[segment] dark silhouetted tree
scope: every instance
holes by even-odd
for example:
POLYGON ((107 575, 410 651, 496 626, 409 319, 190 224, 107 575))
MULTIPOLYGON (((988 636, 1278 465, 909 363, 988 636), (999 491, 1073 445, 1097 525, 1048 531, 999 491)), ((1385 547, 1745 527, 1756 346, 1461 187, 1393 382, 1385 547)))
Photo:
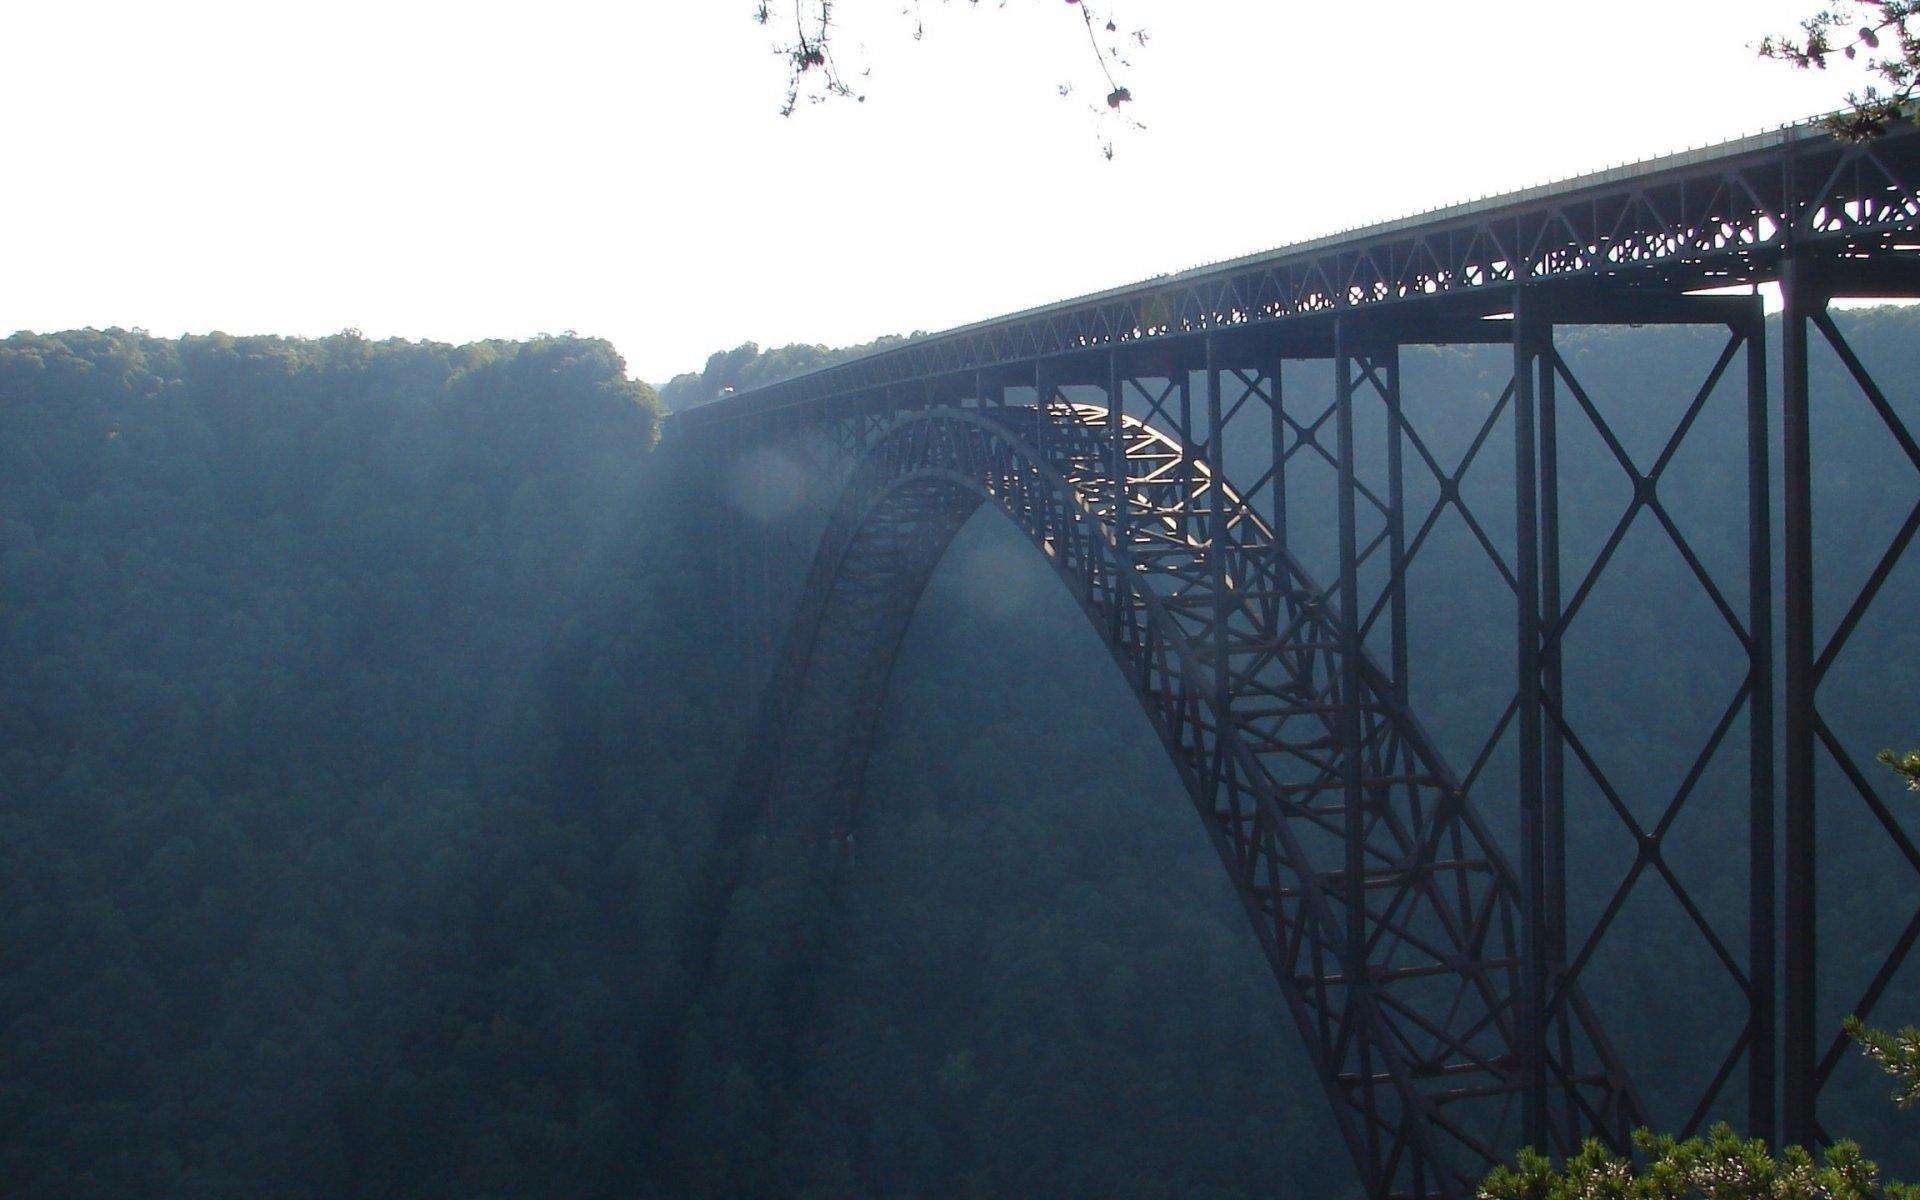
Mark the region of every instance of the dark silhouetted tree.
POLYGON ((1826 70, 1836 57, 1865 69, 1867 83, 1847 96, 1847 107, 1827 118, 1826 124, 1835 134, 1847 140, 1867 140, 1884 134, 1892 125, 1914 119, 1916 108, 1916 89, 1920 87, 1920 0, 1841 0, 1802 21, 1799 32, 1765 37, 1757 47, 1762 56, 1788 63, 1800 69, 1826 70))

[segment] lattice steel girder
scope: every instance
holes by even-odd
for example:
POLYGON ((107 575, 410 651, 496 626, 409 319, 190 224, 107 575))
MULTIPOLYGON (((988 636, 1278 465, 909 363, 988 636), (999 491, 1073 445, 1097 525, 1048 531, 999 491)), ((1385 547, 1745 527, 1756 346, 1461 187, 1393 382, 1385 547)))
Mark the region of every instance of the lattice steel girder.
MULTIPOLYGON (((1568 738, 1558 663, 1565 625, 1578 611, 1636 512, 1657 513, 1686 561, 1701 568, 1652 493, 1672 453, 1740 347, 1747 358, 1751 624, 1740 619, 1704 574, 1701 580, 1750 656, 1749 686, 1733 702, 1751 704, 1748 741, 1752 784, 1748 974, 1722 956, 1749 1005, 1750 1017, 1714 1078, 1704 1084, 1688 1126, 1700 1125, 1741 1054, 1748 1055, 1749 1126, 1763 1137, 1772 1129, 1771 986, 1771 713, 1764 682, 1770 678, 1765 387, 1761 312, 1756 297, 1661 296, 1593 290, 1530 295, 1520 320, 1404 322, 1396 317, 1341 319, 1336 343, 1288 344, 1271 352, 1288 358, 1335 354, 1336 402, 1313 420, 1285 417, 1301 440, 1274 453, 1276 470, 1303 447, 1312 447, 1338 469, 1343 597, 1350 594, 1353 566, 1375 553, 1387 555, 1388 575, 1371 605, 1344 600, 1342 606, 1362 612, 1361 633, 1380 623, 1389 630, 1390 678, 1405 697, 1404 581, 1407 563, 1449 502, 1478 530, 1456 486, 1419 443, 1399 411, 1394 347, 1409 341, 1517 341, 1527 361, 1528 421, 1522 423, 1516 470, 1522 529, 1533 529, 1532 604, 1522 608, 1520 678, 1539 681, 1515 694, 1529 699, 1531 722, 1520 732, 1532 787, 1523 786, 1525 926, 1534 941, 1523 957, 1532 1044, 1566 1040, 1552 1028, 1567 1020, 1565 984, 1586 965, 1643 864, 1652 861, 1695 921, 1702 920, 1681 883, 1657 863, 1661 827, 1632 832, 1655 857, 1636 863, 1595 935, 1586 939, 1570 968, 1565 901, 1564 781, 1568 738), (1554 420, 1556 386, 1564 379, 1575 405, 1610 440, 1606 425, 1552 345, 1555 324, 1720 324, 1733 336, 1694 399, 1661 462, 1643 476, 1626 464, 1636 480, 1636 499, 1595 568, 1576 584, 1564 609, 1561 597, 1554 420), (1386 479, 1373 492, 1352 476, 1350 401, 1362 392, 1389 411, 1386 479), (1441 497, 1410 544, 1406 539, 1400 453, 1407 437, 1441 485, 1441 497), (1360 498, 1382 520, 1378 533, 1363 543, 1356 535, 1353 510, 1360 498), (1343 438, 1339 459, 1315 443, 1335 417, 1343 438)), ((1530 1140, 1544 1141, 1550 1084, 1544 1058, 1530 1064, 1530 1140)), ((1608 788, 1604 775, 1575 741, 1575 761, 1608 788)), ((1684 782, 1669 811, 1669 821, 1696 781, 1704 760, 1684 782)), ((1251 355, 1250 330, 1230 334, 1241 356, 1251 355)), ((1708 757, 1726 733, 1732 711, 1702 751, 1708 757)), ((1494 556, 1518 597, 1521 581, 1494 556)), ((1716 948, 1725 934, 1703 925, 1703 933, 1716 948)))
MULTIPOLYGON (((931 562, 908 554, 914 529, 931 525, 937 546, 982 494, 1006 511, 1051 560, 1119 660, 1193 795, 1310 1048, 1371 1194, 1462 1195, 1511 1145, 1504 1115, 1517 1091, 1517 881, 1442 760, 1414 723, 1389 676, 1364 655, 1335 598, 1309 578, 1256 512, 1215 474, 1209 458, 1106 408, 1055 401, 1046 407, 922 411, 904 416, 874 441, 830 521, 768 710, 764 742, 741 773, 742 795, 836 817, 851 807, 886 666, 931 562), (834 669, 819 683, 809 660, 821 645, 834 669), (809 704, 841 708, 841 715, 806 715, 809 704)), ((1589 1017, 1574 1003, 1575 1052, 1553 1057, 1553 1077, 1569 1107, 1554 1129, 1601 1130, 1617 1143, 1639 1110, 1589 1017)), ((1220 370, 1206 373, 1205 428, 1222 429, 1220 370)))
POLYGON ((1906 126, 1867 146, 1839 144, 1812 125, 1795 128, 1360 230, 958 329, 707 405, 681 416, 690 425, 727 421, 875 387, 1111 346, 1149 345, 1187 335, 1332 316, 1336 312, 1406 307, 1469 316, 1500 311, 1511 287, 1560 280, 1614 280, 1665 291, 1774 280, 1787 251, 1832 257, 1850 253, 1881 253, 1912 242, 1920 217, 1920 131, 1906 126))
POLYGON ((1745 1000, 1748 1017, 1712 1079, 1697 1092, 1684 1134, 1702 1124, 1742 1055, 1747 1061, 1747 1120, 1750 1132, 1770 1140, 1774 1126, 1774 775, 1772 771, 1772 628, 1764 328, 1760 298, 1657 298, 1643 307, 1630 298, 1598 297, 1523 303, 1517 327, 1517 428, 1521 558, 1515 580, 1521 600, 1521 733, 1523 772, 1523 851, 1540 884, 1540 960, 1534 964, 1550 1021, 1562 983, 1583 973, 1642 873, 1661 877, 1745 1000), (1569 724, 1559 661, 1567 628, 1588 598, 1638 515, 1655 519, 1741 646, 1748 673, 1656 824, 1643 829, 1569 724), (1634 463, 1553 343, 1553 323, 1721 324, 1731 335, 1651 468, 1634 463), (1745 439, 1747 443, 1747 615, 1738 615, 1665 509, 1657 488, 1715 388, 1742 354, 1745 359, 1745 439), (1735 934, 1712 926, 1687 888, 1661 858, 1662 840, 1743 707, 1747 708, 1749 866, 1745 969, 1725 947, 1735 934), (1557 509, 1557 385, 1567 387, 1572 418, 1590 423, 1632 485, 1632 499, 1597 556, 1563 602, 1557 509), (1597 786, 1638 847, 1638 855, 1579 950, 1569 957, 1565 841, 1565 778, 1568 754, 1597 786))
MULTIPOLYGON (((785 438, 836 484, 856 461, 810 574, 739 789, 763 803, 783 762, 816 778, 790 787, 794 806, 851 805, 891 650, 950 531, 983 495, 1007 512, 1047 555, 1110 644, 1193 794, 1309 1044, 1371 1193, 1461 1193, 1513 1136, 1490 1112, 1517 1102, 1526 1138, 1563 1149, 1586 1128, 1618 1138, 1639 1107, 1577 984, 1638 874, 1661 875, 1747 996, 1750 1020, 1692 1115, 1696 1124, 1746 1053, 1751 1131, 1765 1136, 1774 1121, 1773 612, 1763 327, 1753 297, 1681 295, 1688 287, 1783 281, 1785 902, 1784 1125, 1788 1141, 1820 1138, 1815 1101, 1837 1053, 1814 1009, 1814 762, 1822 744, 1918 873, 1916 849, 1821 721, 1815 689, 1920 526, 1918 505, 1829 640, 1815 645, 1807 349, 1818 339, 1831 347, 1919 471, 1920 448, 1827 316, 1828 296, 1920 296, 1920 130, 1849 148, 1799 130, 1368 230, 973 326, 675 416, 673 435, 740 442, 785 438), (1750 671, 1658 825, 1635 824, 1567 717, 1560 646, 1628 523, 1641 511, 1660 523, 1742 645, 1750 671), (1517 598, 1514 701, 1463 778, 1441 761, 1406 706, 1405 568, 1451 505, 1517 598), (1631 464, 1554 344, 1555 325, 1722 323, 1731 338, 1655 468, 1631 464), (1745 356, 1750 587, 1743 615, 1706 574, 1658 500, 1659 477, 1711 388, 1745 356), (1749 746, 1749 963, 1744 973, 1659 858, 1659 838, 1745 703, 1749 746), (1399 345, 1512 344, 1514 376, 1455 468, 1443 469, 1399 409, 1399 345), (1557 420, 1590 420, 1632 482, 1635 500, 1601 557, 1579 582, 1559 578, 1557 420), (1564 907, 1564 775, 1586 771, 1640 842, 1641 854, 1592 933, 1572 947, 1564 907), (1289 459, 1319 456, 1337 473, 1340 564, 1332 593, 1310 580, 1287 549, 1289 459), (1517 534, 1510 561, 1463 499, 1459 485, 1505 415, 1513 421, 1517 534), (1509 867, 1465 800, 1511 723, 1520 751, 1521 855, 1509 867), (1273 464, 1242 492, 1223 479, 1222 431, 1237 412, 1267 407, 1273 464), (1355 472, 1353 414, 1357 403, 1387 405, 1390 465, 1379 485, 1355 472), (1281 362, 1326 358, 1336 379, 1329 404, 1282 394, 1281 362), (870 655, 837 685, 807 679, 821 638, 870 655), (1441 496, 1424 520, 1408 523, 1401 474, 1431 470, 1441 496), (1377 553, 1389 561, 1386 586, 1364 597, 1356 570, 1377 553), (1385 667, 1366 653, 1377 628, 1388 631, 1385 667), (1144 407, 1149 429, 1124 415, 1120 397, 1144 407), (804 708, 860 700, 829 720, 804 708), (1074 388, 1100 389, 1105 406, 1078 404, 1074 388)), ((1920 937, 1916 912, 1858 1006, 1869 1011, 1920 937)), ((751 593, 756 567, 738 563, 733 584, 751 593)))
MULTIPOLYGON (((1237 883, 1258 875, 1261 845, 1279 846, 1274 833, 1291 821, 1341 840, 1341 863, 1320 873, 1320 886, 1252 885, 1250 909, 1274 920, 1313 897, 1343 925, 1338 946, 1302 935, 1262 940, 1296 969, 1308 952, 1324 977, 1302 1028, 1323 1031, 1320 1060, 1335 1092, 1342 1081, 1372 1080, 1351 1138, 1370 1180, 1388 1188, 1394 1171, 1381 1156, 1423 1140, 1410 1125, 1424 1123, 1477 1152, 1494 1149, 1501 1137, 1476 1137, 1456 1121, 1438 1121, 1433 1104, 1403 1095, 1401 1124, 1382 1118, 1378 1069, 1336 1065, 1356 1055, 1369 1062, 1385 1052, 1342 989, 1361 993, 1374 977, 1388 985, 1460 974, 1461 955, 1443 952, 1391 908, 1380 911, 1370 898, 1375 891, 1397 892, 1396 906, 1452 871, 1500 873, 1496 856, 1438 855, 1436 863, 1475 864, 1433 869, 1418 862, 1382 867, 1367 842, 1382 831, 1365 795, 1354 801, 1355 779, 1375 789, 1459 787, 1445 771, 1406 769, 1378 762, 1364 775, 1357 768, 1367 756, 1392 755, 1391 738, 1381 732, 1405 706, 1404 571, 1432 518, 1408 544, 1399 478, 1401 438, 1414 436, 1398 412, 1397 344, 1514 341, 1530 359, 1525 378, 1539 391, 1529 405, 1547 426, 1543 460, 1539 433, 1524 434, 1534 450, 1516 449, 1537 464, 1551 463, 1551 390, 1562 374, 1578 396, 1578 385, 1551 349, 1552 323, 1724 323, 1748 340, 1749 385, 1762 401, 1756 437, 1764 454, 1764 367, 1759 365, 1757 307, 1752 297, 1669 297, 1591 291, 1530 296, 1514 320, 1377 318, 1336 322, 1333 338, 1254 339, 1252 329, 1199 339, 1200 360, 1170 345, 1145 354, 1164 375, 1146 379, 1114 350, 1098 355, 1102 390, 1137 396, 1148 420, 1172 429, 1174 437, 1157 434, 1107 407, 1090 434, 1081 412, 1057 389, 1090 378, 1095 355, 1079 354, 1032 367, 1024 379, 1003 371, 971 374, 966 388, 940 387, 945 404, 984 405, 1000 421, 1027 422, 1034 458, 1104 521, 1104 537, 1128 551, 1129 568, 1105 560, 1097 538, 1068 536, 1057 528, 1065 508, 1033 478, 999 487, 1011 504, 1033 509, 1029 531, 1064 572, 1075 572, 1077 594, 1116 646, 1142 642, 1153 648, 1139 674, 1143 699, 1184 762, 1197 798, 1225 796, 1210 809, 1239 866, 1237 883), (1391 670, 1371 669, 1383 699, 1343 700, 1365 689, 1347 678, 1356 632, 1332 613, 1365 608, 1343 563, 1338 605, 1305 580, 1274 569, 1275 529, 1285 527, 1284 464, 1331 419, 1348 469, 1342 476, 1342 556, 1356 563, 1368 553, 1384 552, 1392 563, 1388 583, 1364 617, 1363 629, 1392 612, 1391 670), (1275 466, 1254 488, 1272 487, 1271 519, 1229 486, 1214 487, 1226 414, 1250 404, 1271 409, 1275 466), (1382 493, 1370 492, 1351 476, 1351 406, 1360 391, 1391 409, 1392 465, 1382 493), (1308 426, 1285 414, 1277 363, 1326 353, 1336 360, 1336 402, 1308 426), (1435 955, 1428 966, 1350 969, 1342 963, 1378 949, 1385 938, 1435 955), (1155 629, 1153 606, 1136 597, 1121 603, 1123 574, 1157 579, 1158 613, 1184 636, 1170 640, 1155 629), (1381 512, 1387 527, 1363 548, 1352 526, 1351 503, 1363 493, 1381 512), (1178 641, 1207 661, 1204 687, 1183 681, 1178 641), (1030 407, 1004 408, 1008 385, 1045 399, 1049 420, 1041 421, 1030 407), (1269 775, 1265 810, 1238 765, 1245 756, 1269 775), (1196 365, 1206 386, 1198 412, 1189 383, 1196 365), (1252 368, 1222 365, 1222 352, 1265 365, 1252 368), (1303 740, 1293 728, 1305 719, 1323 731, 1303 740), (1284 447, 1284 428, 1299 430, 1304 440, 1284 447), (1300 683, 1318 678, 1320 691, 1300 683)), ((1556 802, 1565 719, 1550 668, 1563 622, 1578 608, 1590 578, 1562 614, 1551 542, 1557 522, 1535 513, 1529 522, 1549 544, 1536 586, 1546 617, 1535 623, 1533 675, 1540 678, 1537 780, 1545 789, 1522 851, 1550 850, 1512 885, 1519 902, 1481 904, 1466 928, 1481 969, 1506 977, 1515 990, 1489 1013, 1525 1055, 1469 1054, 1460 1063, 1420 1066, 1429 1077, 1456 1080, 1462 1072, 1505 1070, 1506 1083, 1455 1087, 1438 1103, 1444 1108, 1475 1098, 1521 1095, 1527 1140, 1564 1147, 1593 1125, 1617 1136, 1625 1114, 1637 1110, 1618 1064, 1576 997, 1577 964, 1569 971, 1556 802), (1598 1069, 1572 1063, 1576 1040, 1598 1055, 1598 1069), (1589 1101, 1581 1089, 1597 1087, 1608 1099, 1589 1101)), ((892 397, 851 398, 838 427, 856 445, 880 438, 886 407, 930 411, 927 394, 894 390, 892 397)), ((1763 1132, 1769 1112, 1765 988, 1748 984, 1755 1011, 1743 1043, 1751 1046, 1755 1130, 1763 1132)), ((1771 811, 1759 803, 1754 816, 1756 868, 1771 848, 1762 826, 1771 811)), ((1397 1008, 1388 995, 1381 1027, 1403 1019, 1430 1036, 1437 1031, 1397 1008)), ((1555 489, 1536 480, 1518 492, 1550 507, 1555 489)), ((861 694, 877 695, 886 672, 861 676, 861 694)), ((1755 883, 1754 929, 1766 928, 1761 883, 1755 883)), ((850 727, 861 755, 871 712, 850 727)), ((1756 758, 1756 796, 1766 795, 1760 758, 1756 758)), ((1763 529, 1755 570, 1765 576, 1763 529)), ((1767 509, 1763 472, 1755 512, 1767 509)), ((1764 979, 1763 955, 1756 942, 1755 973, 1764 979)), ((905 621, 906 607, 879 606, 905 621)), ((1764 663, 1755 656, 1754 679, 1764 678, 1764 663)), ((1768 715, 1755 703, 1756 731, 1768 715)), ((1757 606, 1754 629, 1766 628, 1757 606)))

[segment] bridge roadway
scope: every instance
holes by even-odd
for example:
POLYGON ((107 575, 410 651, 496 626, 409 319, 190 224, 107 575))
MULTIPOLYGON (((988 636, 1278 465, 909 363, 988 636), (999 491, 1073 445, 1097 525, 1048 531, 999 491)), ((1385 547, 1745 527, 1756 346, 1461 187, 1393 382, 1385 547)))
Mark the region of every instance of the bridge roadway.
MULTIPOLYGON (((902 631, 949 538, 982 502, 998 506, 1045 554, 1108 645, 1190 791, 1308 1046, 1369 1195, 1459 1196, 1522 1142, 1565 1153, 1586 1135, 1621 1144, 1646 1110, 1604 1027, 1582 984, 1639 872, 1663 874, 1740 996, 1747 1016, 1697 1097, 1689 1127, 1724 1107, 1730 1080, 1744 1083, 1746 1126, 1760 1137, 1807 1144, 1824 1138, 1818 1102, 1842 1050, 1835 1015, 1815 1010, 1815 763, 1824 750, 1853 786, 1824 803, 1865 803, 1916 873, 1920 854, 1822 721, 1816 689, 1920 529, 1918 505, 1832 629, 1815 629, 1809 348, 1824 340, 1918 472, 1920 444, 1825 311, 1833 297, 1920 297, 1920 129, 1855 146, 1800 126, 1235 260, 942 333, 674 415, 668 436, 732 476, 766 446, 810 467, 817 511, 787 523, 817 542, 797 603, 768 617, 787 627, 735 787, 737 805, 780 827, 849 832, 875 718, 902 631), (1741 648, 1746 676, 1657 824, 1618 812, 1640 849, 1632 873, 1591 928, 1568 925, 1566 810, 1568 765, 1612 788, 1573 726, 1560 656, 1565 634, 1638 512, 1657 517, 1741 648), (1466 519, 1513 594, 1513 696, 1498 727, 1464 774, 1442 758, 1408 701, 1407 565, 1449 505, 1466 519), (1681 324, 1722 329, 1726 343, 1703 380, 1684 381, 1677 433, 1651 468, 1632 461, 1556 346, 1555 329, 1590 324, 1681 324), (1511 518, 1483 523, 1402 410, 1399 348, 1449 344, 1509 346, 1513 371, 1468 455, 1479 453, 1504 414, 1514 442, 1511 518), (1659 485, 1708 397, 1725 383, 1744 389, 1748 562, 1745 595, 1723 591, 1665 511, 1659 485), (1716 752, 1745 741, 1745 928, 1713 923, 1661 859, 1661 839, 1716 752), (1562 577, 1557 419, 1590 419, 1633 488, 1627 515, 1585 575, 1562 577), (1316 457, 1331 469, 1338 569, 1323 584, 1290 548, 1288 470, 1316 457), (1515 748, 1514 794, 1490 801, 1472 788, 1501 737, 1515 748), (1760 283, 1778 283, 1783 301, 1778 395, 1770 390, 1760 283), (1282 388, 1284 363, 1325 359, 1333 387, 1305 398, 1282 388), (1229 428, 1268 439, 1257 466, 1232 480, 1229 428), (1426 469, 1439 493, 1430 513, 1408 512, 1408 475, 1426 469), (1481 818, 1489 802, 1517 819, 1517 845, 1504 851, 1481 818), (1775 498, 1768 432, 1778 418, 1784 449, 1775 498)), ((1871 1014, 1920 936, 1916 911, 1852 1011, 1871 1014)))

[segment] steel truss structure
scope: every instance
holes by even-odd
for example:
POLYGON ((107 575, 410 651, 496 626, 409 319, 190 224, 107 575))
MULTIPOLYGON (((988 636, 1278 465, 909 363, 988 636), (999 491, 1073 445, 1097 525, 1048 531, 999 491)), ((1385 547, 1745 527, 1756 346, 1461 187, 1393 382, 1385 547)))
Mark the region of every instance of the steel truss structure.
MULTIPOLYGON (((1002 510, 1046 556, 1108 646, 1183 778, 1305 1039, 1369 1196, 1461 1196, 1520 1143, 1566 1153, 1589 1135, 1620 1145, 1646 1113, 1585 983, 1635 891, 1662 888, 1739 997, 1745 1020, 1727 1036, 1686 1124, 1696 1129, 1739 1081, 1754 1134, 1803 1144, 1821 1138, 1817 1101, 1839 1058, 1838 1017, 1815 1009, 1815 758, 1828 755, 1917 874, 1920 852, 1819 713, 1817 688, 1920 529, 1918 505, 1816 651, 1809 346, 1827 343, 1917 472, 1920 443, 1825 311, 1834 296, 1920 296, 1920 132, 1852 148, 1801 128, 1310 244, 962 329, 676 415, 671 436, 723 460, 772 444, 810 446, 829 502, 735 789, 746 805, 830 839, 850 829, 873 725, 900 637, 947 542, 983 502, 1002 510), (1582 735, 1562 656, 1635 523, 1657 529, 1737 644, 1743 669, 1681 781, 1649 810, 1631 802, 1582 735), (1513 688, 1503 712, 1472 759, 1447 763, 1410 704, 1409 573, 1444 515, 1463 523, 1512 598, 1513 688), (1673 433, 1649 465, 1629 453, 1559 347, 1558 330, 1602 324, 1682 324, 1723 331, 1725 342, 1701 379, 1677 381, 1673 433), (1700 413, 1723 387, 1743 393, 1747 562, 1744 594, 1715 580, 1661 492, 1700 413), (1745 744, 1744 920, 1716 919, 1665 858, 1666 839, 1721 751, 1745 744), (1512 371, 1460 460, 1447 465, 1403 404, 1403 346, 1504 346, 1512 371), (1604 449, 1631 498, 1592 561, 1572 572, 1561 542, 1563 439, 1575 423, 1604 449), (1568 777, 1597 792, 1635 850, 1592 920, 1568 917, 1568 777), (1310 466, 1332 476, 1333 574, 1314 579, 1294 548, 1289 477, 1310 466), (1512 439, 1511 507, 1494 523, 1461 485, 1504 427, 1512 439), (1767 327, 1759 295, 1699 294, 1704 287, 1772 282, 1785 296, 1778 405, 1768 386, 1767 327), (1265 438, 1256 469, 1230 481, 1228 429, 1265 438), (1479 792, 1498 744, 1517 757, 1511 795, 1479 792), (1301 396, 1285 366, 1323 362, 1333 386, 1301 396), (1769 439, 1775 412, 1785 451, 1777 507, 1769 439), (1505 847, 1484 818, 1493 804, 1518 833, 1505 847)), ((1870 1014, 1920 939, 1917 911, 1852 1011, 1870 1014)))

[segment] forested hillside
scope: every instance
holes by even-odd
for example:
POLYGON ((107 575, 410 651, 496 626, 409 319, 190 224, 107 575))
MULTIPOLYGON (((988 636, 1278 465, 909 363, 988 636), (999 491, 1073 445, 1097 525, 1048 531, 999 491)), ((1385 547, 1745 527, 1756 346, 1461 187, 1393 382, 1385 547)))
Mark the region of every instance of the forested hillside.
POLYGON ((726 393, 762 386, 866 354, 886 349, 925 334, 917 333, 904 337, 894 334, 859 345, 837 348, 801 343, 766 350, 749 341, 731 350, 712 353, 701 371, 678 374, 660 388, 660 398, 669 410, 678 411, 717 398, 726 393))
MULTIPOLYGON (((0 341, 0 1196, 45 1198, 478 1197, 1329 1197, 1349 1194, 1346 1157, 1272 983, 1170 767, 1102 648, 1042 560, 1002 522, 977 518, 937 574, 900 658, 835 935, 781 1064, 709 1076, 698 1038, 764 1039, 691 973, 684 938, 750 704, 702 556, 709 536, 671 441, 655 450, 662 405, 605 343, 576 339, 464 345, 84 332, 0 341)), ((1688 710, 1724 700, 1725 662, 1692 671, 1677 653, 1727 635, 1674 591, 1670 560, 1650 551, 1597 606, 1569 669, 1604 684, 1582 726, 1632 786, 1656 797, 1683 769, 1688 710)), ((1499 603, 1465 538, 1443 527, 1423 565, 1415 697, 1451 753, 1472 740, 1509 661, 1471 632, 1499 603)), ((1822 520, 1845 514, 1823 550, 1852 579, 1920 493, 1861 405, 1822 405, 1822 520)), ((1698 941, 1673 936, 1605 965, 1614 1032, 1651 1067, 1725 1004, 1690 992, 1698 941)), ((1865 660, 1843 659, 1825 696, 1863 757, 1914 727, 1913 571, 1902 568, 1865 660)), ((1568 351, 1635 451, 1663 439, 1660 374, 1702 348, 1680 331, 1584 334, 1568 351)), ((1828 886, 1827 948, 1876 945, 1911 912, 1915 887, 1875 850, 1871 878, 1828 886)), ((1498 365, 1409 353, 1441 451, 1458 453, 1498 365)), ((1699 469, 1673 503, 1713 569, 1739 571, 1740 478, 1699 469)), ((1846 320, 1883 381, 1920 379, 1920 315, 1885 309, 1846 320)), ((1615 488, 1571 481, 1570 555, 1592 554, 1624 504, 1615 488)), ((718 356, 679 388, 685 403, 794 368, 753 351, 718 356)), ((1676 851, 1718 904, 1744 886, 1708 819, 1676 851)), ((1466 485, 1497 498, 1513 455, 1504 447, 1466 485)), ((1920 1019, 1912 970, 1895 987, 1887 1020, 1920 1019)), ((1870 1150, 1898 1163, 1890 1122, 1861 1129, 1870 1150)), ((1706 792, 1737 795, 1744 776, 1717 761, 1706 792)), ((1596 863, 1619 848, 1596 833, 1577 849, 1596 863)))
POLYGON ((685 731, 707 725, 675 692, 687 668, 663 666, 652 688, 594 687, 596 664, 622 651, 577 636, 597 612, 658 610, 689 579, 657 556, 635 573, 659 405, 605 344, 575 340, 461 346, 211 337, 171 342, 115 332, 16 337, 0 345, 0 705, 6 786, 0 847, 0 1193, 41 1197, 617 1195, 639 1177, 641 1065, 660 974, 663 903, 687 812, 685 731))

